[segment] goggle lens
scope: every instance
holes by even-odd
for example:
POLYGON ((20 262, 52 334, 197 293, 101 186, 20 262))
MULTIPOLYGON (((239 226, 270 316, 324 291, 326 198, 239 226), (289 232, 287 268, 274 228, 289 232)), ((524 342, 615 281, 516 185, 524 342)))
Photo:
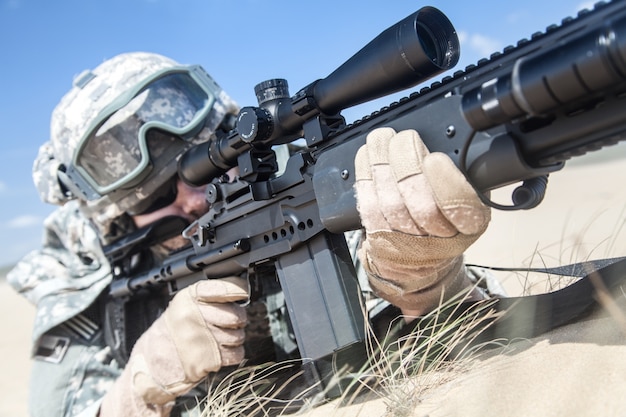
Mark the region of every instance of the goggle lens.
POLYGON ((140 174, 149 167, 150 157, 146 143, 146 131, 151 128, 164 130, 184 139, 193 136, 202 128, 202 124, 215 98, 188 73, 179 71, 166 74, 150 82, 145 86, 124 105, 106 117, 101 122, 83 142, 80 150, 75 159, 76 165, 84 171, 101 190, 121 182, 128 187, 134 178, 141 178, 140 174))

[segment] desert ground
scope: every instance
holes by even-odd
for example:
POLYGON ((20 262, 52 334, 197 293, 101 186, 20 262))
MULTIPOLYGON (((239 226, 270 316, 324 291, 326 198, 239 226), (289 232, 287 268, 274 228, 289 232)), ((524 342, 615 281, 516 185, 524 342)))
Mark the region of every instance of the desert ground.
POLYGON ((0 358, 2 371, 0 375, 0 417, 12 417, 27 416, 27 387, 30 369, 30 336, 35 308, 25 299, 13 291, 3 278, 0 284, 0 332, 1 336, 0 343, 0 358))
MULTIPOLYGON (((310 415, 364 416, 369 417, 388 415, 440 416, 469 415, 493 416, 566 415, 626 415, 626 403, 622 398, 626 383, 626 341, 624 330, 605 318, 574 326, 569 326, 537 339, 520 341, 495 355, 477 360, 458 374, 445 376, 436 386, 422 392, 405 415, 395 411, 389 399, 377 398, 351 406, 337 408, 332 404, 315 409, 310 415)), ((626 183, 626 147, 622 145, 597 152, 568 165, 565 169, 552 175, 544 202, 535 209, 519 212, 503 212, 494 210, 490 228, 467 253, 467 262, 493 266, 554 266, 581 260, 626 255, 626 241, 623 227, 626 220, 626 193, 622 185, 626 183)), ((27 416, 27 387, 29 376, 30 335, 35 308, 15 293, 0 277, 0 417, 14 417, 27 416)), ((509 295, 519 295, 524 288, 533 287, 533 291, 541 291, 544 284, 538 284, 540 278, 524 274, 498 273, 509 295)))

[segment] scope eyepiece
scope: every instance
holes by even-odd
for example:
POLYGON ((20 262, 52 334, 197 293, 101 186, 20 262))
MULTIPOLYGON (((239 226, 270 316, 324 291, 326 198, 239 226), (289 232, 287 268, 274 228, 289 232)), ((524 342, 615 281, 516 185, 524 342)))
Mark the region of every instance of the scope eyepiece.
POLYGON ((443 13, 434 7, 424 7, 385 30, 326 78, 318 81, 314 89, 314 98, 319 109, 328 114, 334 114, 346 108, 412 87, 457 65, 460 55, 460 45, 456 31, 451 23, 443 13))
POLYGON ((437 66, 444 70, 454 67, 458 62, 460 55, 459 41, 455 31, 448 19, 440 12, 436 9, 429 7, 420 11, 416 21, 416 29, 421 46, 425 55, 437 66))

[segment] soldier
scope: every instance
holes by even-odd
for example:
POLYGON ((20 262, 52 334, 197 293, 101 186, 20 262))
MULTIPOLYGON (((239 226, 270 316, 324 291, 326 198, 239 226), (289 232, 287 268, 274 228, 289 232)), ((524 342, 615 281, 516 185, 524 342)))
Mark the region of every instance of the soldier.
MULTIPOLYGON (((50 141, 42 146, 33 168, 33 179, 43 201, 60 206, 46 221, 43 248, 27 255, 8 276, 10 284, 38 307, 34 327, 34 362, 31 383, 30 411, 32 416, 168 416, 185 395, 210 374, 244 359, 243 345, 247 311, 236 302, 248 299, 248 283, 239 277, 201 281, 178 292, 172 300, 163 299, 139 305, 125 327, 136 326, 141 335, 130 352, 120 352, 115 325, 106 321, 106 290, 113 276, 102 247, 145 225, 171 214, 193 221, 209 209, 202 187, 189 187, 176 176, 177 160, 189 147, 212 138, 218 129, 228 130, 227 121, 238 112, 237 106, 200 66, 183 66, 166 57, 147 53, 121 54, 78 76, 52 114, 50 141)), ((400 308, 410 318, 436 308, 442 293, 450 296, 473 285, 463 264, 462 252, 485 231, 491 215, 462 175, 444 154, 429 154, 415 131, 395 132, 387 128, 373 131, 356 157, 358 205, 365 231, 356 261, 363 267, 374 293, 400 308)), ((157 259, 180 247, 181 241, 175 238, 152 248, 149 255, 157 259)), ((475 290, 471 297, 484 297, 475 290)))

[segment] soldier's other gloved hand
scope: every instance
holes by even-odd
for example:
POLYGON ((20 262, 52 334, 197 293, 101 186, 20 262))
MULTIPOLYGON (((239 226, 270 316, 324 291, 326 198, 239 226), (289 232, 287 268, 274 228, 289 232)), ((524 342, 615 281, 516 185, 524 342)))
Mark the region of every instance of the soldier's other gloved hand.
POLYGON ((248 283, 239 277, 227 278, 200 281, 178 292, 163 313, 138 340, 133 349, 127 365, 103 400, 100 410, 100 417, 125 416, 168 416, 174 401, 177 397, 189 391, 210 373, 218 370, 223 366, 240 364, 244 357, 244 327, 246 323, 246 313, 243 307, 234 302, 248 299, 248 283))
POLYGON ((481 202, 473 188, 447 155, 440 153, 430 153, 415 130, 408 130, 397 133, 392 128, 379 128, 370 133, 355 158, 357 206, 366 235, 358 254, 368 274, 370 285, 377 294, 402 309, 405 315, 420 315, 437 307, 443 292, 444 298, 454 296, 470 285, 464 273, 463 252, 485 231, 490 220, 490 209, 481 202))

